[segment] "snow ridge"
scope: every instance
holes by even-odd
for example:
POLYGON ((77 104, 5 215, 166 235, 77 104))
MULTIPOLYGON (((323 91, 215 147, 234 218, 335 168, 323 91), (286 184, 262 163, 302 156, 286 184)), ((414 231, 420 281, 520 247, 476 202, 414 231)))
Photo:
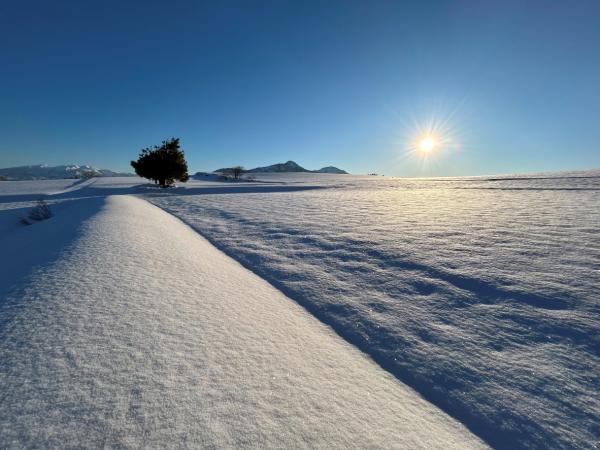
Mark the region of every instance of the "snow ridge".
POLYGON ((129 196, 87 196, 65 203, 62 210, 52 219, 28 228, 24 240, 33 236, 54 237, 67 227, 73 240, 26 278, 22 276, 0 300, 0 447, 53 448, 95 447, 192 448, 481 448, 485 445, 458 423, 385 372, 278 291, 222 253, 180 221, 143 200, 129 196))

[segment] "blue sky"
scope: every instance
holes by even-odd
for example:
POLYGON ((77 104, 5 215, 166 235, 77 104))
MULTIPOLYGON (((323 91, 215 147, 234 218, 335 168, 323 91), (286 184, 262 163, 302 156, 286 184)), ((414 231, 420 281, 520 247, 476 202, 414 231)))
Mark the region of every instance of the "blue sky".
POLYGON ((355 173, 373 172, 406 176, 462 175, 600 168, 600 1, 345 1, 127 2, 109 0, 93 2, 69 1, 0 2, 0 167, 28 164, 88 163, 98 167, 127 170, 140 149, 172 136, 180 137, 192 172, 239 164, 249 167, 293 160, 310 169, 332 164, 355 173), (437 122, 440 145, 426 160, 409 151, 418 130, 437 122))

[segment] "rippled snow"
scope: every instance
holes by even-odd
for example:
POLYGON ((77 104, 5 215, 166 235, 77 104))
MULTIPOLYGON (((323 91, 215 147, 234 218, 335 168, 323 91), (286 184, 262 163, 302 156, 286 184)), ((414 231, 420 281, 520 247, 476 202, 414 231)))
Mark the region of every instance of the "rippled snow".
POLYGON ((470 427, 496 447, 534 446, 593 447, 600 440, 600 171, 543 175, 532 177, 487 177, 413 180, 375 177, 274 175, 257 177, 299 186, 320 185, 322 189, 246 193, 219 191, 194 196, 189 188, 147 198, 187 222, 221 248, 307 308, 338 333, 374 357, 383 366, 470 427))

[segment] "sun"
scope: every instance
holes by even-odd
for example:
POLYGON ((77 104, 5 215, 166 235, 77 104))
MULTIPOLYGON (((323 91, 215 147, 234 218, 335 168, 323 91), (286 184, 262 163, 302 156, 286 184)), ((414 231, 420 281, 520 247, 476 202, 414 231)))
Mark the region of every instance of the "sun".
POLYGON ((404 141, 403 148, 404 152, 402 157, 407 157, 419 162, 424 166, 430 164, 436 164, 441 162, 449 156, 454 155, 454 149, 459 148, 459 130, 452 123, 452 115, 449 115, 440 113, 437 117, 433 115, 427 120, 417 120, 413 117, 404 124, 405 131, 402 133, 404 141))
POLYGON ((428 153, 430 152, 436 147, 437 143, 436 139, 432 136, 424 136, 418 140, 417 147, 418 150, 424 153, 428 153))

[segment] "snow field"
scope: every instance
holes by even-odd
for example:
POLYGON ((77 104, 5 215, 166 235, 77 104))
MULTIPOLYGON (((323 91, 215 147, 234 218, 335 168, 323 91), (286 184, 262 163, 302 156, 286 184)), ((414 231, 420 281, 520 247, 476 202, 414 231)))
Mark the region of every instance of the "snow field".
MULTIPOLYGON (((148 199, 188 223, 221 249, 300 303, 347 340, 371 355, 377 362, 498 448, 596 448, 600 443, 600 172, 512 177, 478 177, 470 179, 400 179, 342 176, 322 177, 324 189, 289 192, 240 193, 193 196, 174 192, 148 199)), ((256 176, 282 182, 283 174, 256 176)), ((302 175, 291 177, 295 186, 302 187, 302 175)), ((313 174, 305 183, 315 184, 313 174)))
POLYGON ((57 238, 38 250, 47 260, 26 277, 21 270, 0 292, 0 447, 16 448, 67 447, 221 448, 226 447, 283 448, 479 448, 485 446, 461 424, 427 402, 344 341, 269 284, 230 259, 181 222, 144 201, 130 196, 109 196, 65 202, 60 215, 11 234, 13 252, 26 252, 30 239, 57 238))

